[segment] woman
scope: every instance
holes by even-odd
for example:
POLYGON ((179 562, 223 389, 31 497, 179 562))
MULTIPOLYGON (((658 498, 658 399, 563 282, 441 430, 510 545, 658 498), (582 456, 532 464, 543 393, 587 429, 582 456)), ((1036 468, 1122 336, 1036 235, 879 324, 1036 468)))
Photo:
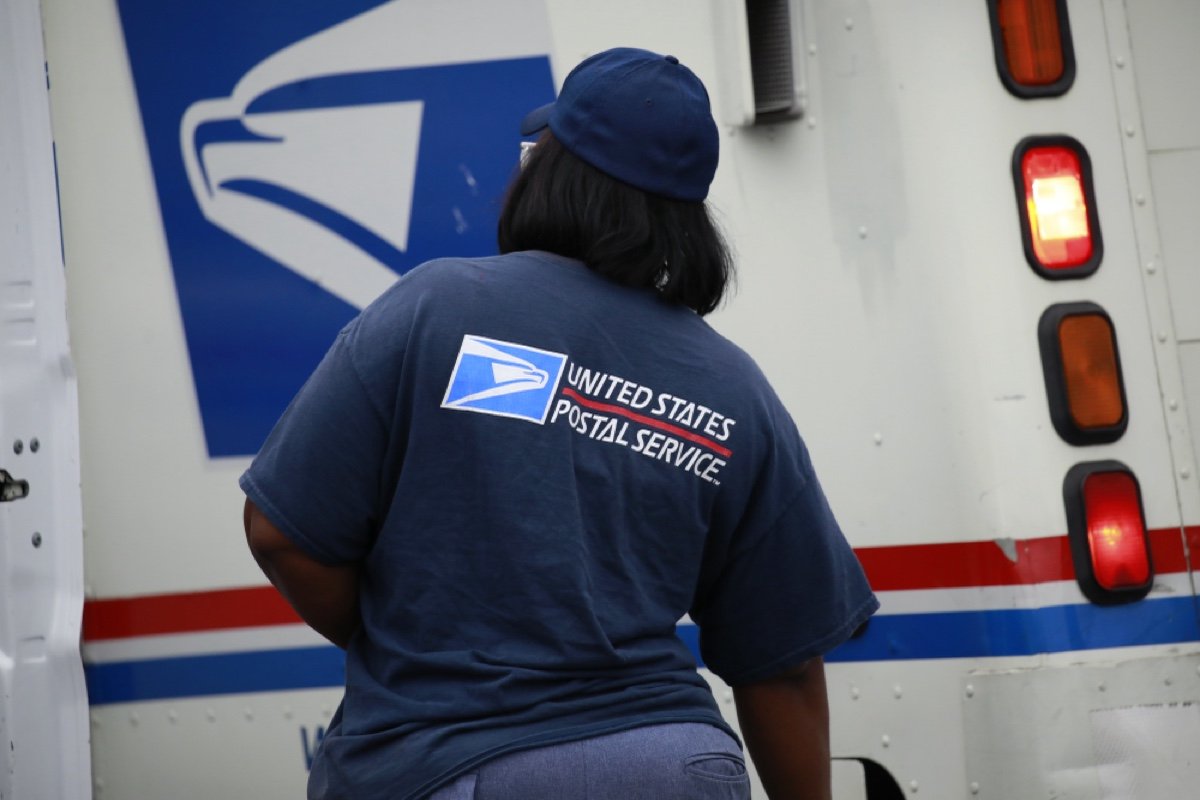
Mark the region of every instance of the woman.
POLYGON ((345 328, 243 477, 248 542, 263 570, 309 624, 347 652, 346 694, 312 766, 310 798, 748 798, 742 752, 674 625, 687 612, 697 624, 705 664, 734 687, 741 727, 771 797, 829 797, 828 716, 821 655, 848 637, 878 606, 829 510, 795 426, 754 362, 700 319, 719 304, 731 273, 729 255, 703 204, 717 164, 717 133, 704 86, 677 58, 622 47, 593 56, 571 71, 557 102, 528 116, 524 133, 543 132, 507 196, 499 225, 500 257, 433 261, 414 269, 345 328))

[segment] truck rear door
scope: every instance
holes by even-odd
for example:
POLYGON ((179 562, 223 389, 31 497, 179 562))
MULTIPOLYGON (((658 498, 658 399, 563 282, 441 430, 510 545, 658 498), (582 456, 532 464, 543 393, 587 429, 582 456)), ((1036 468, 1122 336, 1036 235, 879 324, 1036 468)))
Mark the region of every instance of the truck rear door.
POLYGON ((40 10, 37 0, 0 0, 0 197, 0 797, 89 798, 91 785, 86 694, 79 649, 83 592, 78 430, 74 371, 68 350, 64 274, 40 10))

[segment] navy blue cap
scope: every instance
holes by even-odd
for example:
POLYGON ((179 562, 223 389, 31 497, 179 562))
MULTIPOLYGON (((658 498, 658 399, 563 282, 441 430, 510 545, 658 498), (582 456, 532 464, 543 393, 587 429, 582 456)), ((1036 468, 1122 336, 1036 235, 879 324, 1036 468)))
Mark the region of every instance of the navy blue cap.
POLYGON ((528 136, 548 127, 568 151, 610 176, 648 192, 680 200, 704 201, 717 166, 719 147, 717 128, 712 116, 708 94, 700 79, 676 58, 634 48, 616 48, 588 57, 569 73, 557 101, 532 111, 522 122, 521 133, 528 136))

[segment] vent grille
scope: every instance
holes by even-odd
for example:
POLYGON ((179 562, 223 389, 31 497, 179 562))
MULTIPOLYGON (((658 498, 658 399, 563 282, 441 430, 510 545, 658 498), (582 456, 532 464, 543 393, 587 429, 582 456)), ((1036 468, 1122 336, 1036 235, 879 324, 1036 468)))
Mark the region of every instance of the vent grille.
POLYGON ((745 0, 750 44, 751 66, 756 116, 790 115, 797 113, 793 53, 791 9, 789 0, 745 0))

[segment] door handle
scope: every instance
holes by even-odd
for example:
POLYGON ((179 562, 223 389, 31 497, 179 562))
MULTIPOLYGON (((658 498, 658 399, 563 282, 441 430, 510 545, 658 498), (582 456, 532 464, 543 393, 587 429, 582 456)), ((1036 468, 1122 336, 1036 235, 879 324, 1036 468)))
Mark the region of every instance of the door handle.
POLYGON ((0 469, 0 502, 7 502, 24 498, 29 494, 29 485, 27 481, 13 478, 11 474, 5 469, 0 469))

